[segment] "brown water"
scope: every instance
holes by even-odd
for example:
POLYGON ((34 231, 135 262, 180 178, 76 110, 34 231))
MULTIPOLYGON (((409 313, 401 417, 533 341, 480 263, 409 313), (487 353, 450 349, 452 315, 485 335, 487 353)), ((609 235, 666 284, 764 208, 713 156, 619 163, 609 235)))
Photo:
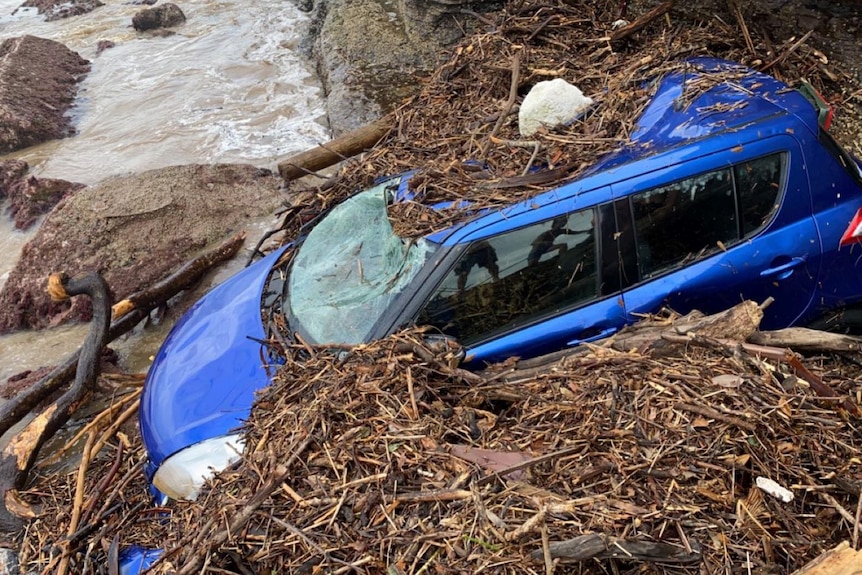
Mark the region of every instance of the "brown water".
MULTIPOLYGON (((25 159, 34 175, 92 184, 112 176, 179 164, 245 162, 274 170, 277 160, 329 138, 322 122, 324 111, 319 83, 296 48, 307 21, 306 16, 285 0, 257 0, 235 1, 185 0, 179 4, 188 19, 172 36, 160 38, 136 33, 130 26, 132 16, 143 7, 112 1, 88 14, 54 22, 43 22, 31 8, 14 12, 22 0, 0 0, 0 40, 27 34, 58 40, 92 62, 92 71, 81 84, 73 114, 77 135, 0 157, 25 159), (101 40, 112 40, 116 45, 96 57, 96 44, 101 40)), ((58 362, 77 347, 87 329, 84 325, 36 333, 29 332, 0 337, 0 380, 25 369, 58 362)), ((116 345, 128 370, 141 371, 164 337, 166 326, 144 330, 116 345)), ((1 287, 31 234, 14 231, 4 209, 0 219, 0 283, 1 287)), ((217 282, 241 266, 239 262, 218 273, 217 282)), ((257 223, 260 232, 274 222, 262 220, 257 223)), ((247 245, 254 245, 257 239, 252 230, 247 245)))

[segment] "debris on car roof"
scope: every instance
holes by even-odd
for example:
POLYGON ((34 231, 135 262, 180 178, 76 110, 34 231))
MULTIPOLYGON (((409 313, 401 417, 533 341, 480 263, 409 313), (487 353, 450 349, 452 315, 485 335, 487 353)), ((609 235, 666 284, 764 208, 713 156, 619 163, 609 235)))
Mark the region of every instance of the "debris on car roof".
MULTIPOLYGON (((653 318, 626 333, 652 333, 644 340, 615 337, 615 346, 591 346, 541 362, 513 360, 478 374, 458 368, 455 350, 429 348, 415 330, 337 353, 301 344, 287 350, 274 384, 260 394, 248 423, 245 459, 210 482, 196 503, 176 503, 172 510, 151 509, 140 471, 141 443, 134 433, 81 465, 83 472, 47 475, 21 498, 42 508, 23 537, 21 566, 40 570, 64 560, 77 573, 105 564, 120 545, 134 544, 167 550, 154 573, 200 573, 207 567, 225 572, 552 573, 573 562, 575 571, 601 570, 595 560, 615 561, 606 571, 624 573, 793 572, 847 539, 857 548, 861 463, 858 457, 858 342, 849 339, 843 350, 804 359, 776 344, 756 345, 759 306, 748 302, 733 309, 744 319, 710 330, 680 326, 680 317, 653 318)), ((416 96, 395 113, 394 130, 369 153, 346 164, 325 188, 296 192, 296 209, 284 232, 289 238, 302 223, 377 177, 422 167, 411 181, 416 190, 442 202, 469 198, 474 208, 530 197, 577 175, 596 159, 628 143, 638 115, 648 101, 649 79, 680 68, 682 58, 709 54, 755 66, 760 39, 739 33, 739 22, 712 20, 710 29, 662 18, 649 21, 641 34, 612 29, 617 2, 559 2, 516 1, 494 18, 494 30, 466 39, 416 96), (571 80, 598 104, 586 116, 569 125, 532 136, 538 145, 521 145, 514 105, 523 88, 554 77, 571 80), (544 180, 523 175, 538 161, 548 166, 544 180), (480 187, 469 160, 481 161, 486 185, 480 187)), ((769 73, 791 80, 806 74, 817 89, 823 88, 804 43, 769 56, 769 73)), ((454 214, 429 213, 407 202, 394 217, 400 230, 414 234, 441 226, 454 214)), ((130 396, 113 413, 134 404, 130 396)), ((715 84, 692 83, 702 91, 715 84)), ((116 427, 98 433, 111 438, 116 427)))
MULTIPOLYGON (((612 29, 618 2, 577 3, 559 1, 548 4, 525 2, 497 16, 490 31, 467 38, 433 74, 415 97, 393 112, 391 132, 362 158, 346 163, 329 183, 323 200, 327 206, 368 185, 377 177, 415 171, 410 184, 423 201, 390 207, 395 231, 412 236, 426 235, 461 218, 467 202, 473 211, 527 199, 575 178, 602 157, 629 144, 638 119, 656 88, 654 80, 672 72, 698 69, 687 61, 700 56, 718 57, 754 68, 767 66, 745 46, 737 24, 712 19, 709 28, 697 24, 681 25, 658 19, 641 36, 623 35, 612 29), (537 83, 558 78, 568 80, 596 103, 578 121, 522 139, 519 132, 517 100, 537 83), (450 210, 428 210, 427 205, 452 202, 450 210)), ((791 84, 806 75, 817 90, 824 91, 819 74, 811 75, 813 62, 820 63, 804 43, 768 69, 770 74, 791 84)), ((745 76, 746 68, 714 71, 687 82, 681 102, 689 103, 718 84, 745 76)), ((314 188, 296 196, 294 205, 304 205, 319 191, 314 188)), ((318 210, 318 200, 305 210, 318 210)))

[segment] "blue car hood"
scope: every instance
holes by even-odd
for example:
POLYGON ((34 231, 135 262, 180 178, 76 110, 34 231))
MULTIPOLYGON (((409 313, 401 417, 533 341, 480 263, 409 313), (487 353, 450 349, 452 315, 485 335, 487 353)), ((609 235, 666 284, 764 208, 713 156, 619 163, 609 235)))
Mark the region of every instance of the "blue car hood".
POLYGON ((286 248, 282 248, 243 270, 212 290, 198 301, 174 327, 162 345, 148 373, 140 405, 140 424, 143 441, 149 455, 147 474, 149 478, 167 457, 184 448, 204 440, 224 435, 239 427, 250 412, 256 391, 269 383, 262 340, 266 337, 261 319, 261 297, 263 288, 271 268, 286 248))

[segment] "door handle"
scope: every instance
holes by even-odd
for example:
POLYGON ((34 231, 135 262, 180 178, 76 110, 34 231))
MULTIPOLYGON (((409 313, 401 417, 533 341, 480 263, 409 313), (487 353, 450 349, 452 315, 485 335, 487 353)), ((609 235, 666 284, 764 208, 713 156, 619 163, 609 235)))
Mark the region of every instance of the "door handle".
POLYGON ((804 263, 805 261, 805 257, 794 257, 785 263, 763 270, 760 274, 761 277, 768 278, 773 277, 778 280, 784 280, 792 274, 796 267, 804 263))
MULTIPOLYGON (((618 328, 614 327, 610 327, 599 332, 598 333, 573 340, 567 343, 567 347, 575 346, 584 343, 590 343, 610 336, 618 331, 618 328)), ((593 330, 588 330, 583 333, 587 333, 593 330)))

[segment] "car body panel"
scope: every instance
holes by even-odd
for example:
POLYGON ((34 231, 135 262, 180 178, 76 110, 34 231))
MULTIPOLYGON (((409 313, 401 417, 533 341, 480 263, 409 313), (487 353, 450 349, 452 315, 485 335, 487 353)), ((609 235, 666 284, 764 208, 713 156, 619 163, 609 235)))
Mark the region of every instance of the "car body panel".
POLYGON ((262 343, 265 336, 260 313, 262 289, 271 268, 286 248, 282 248, 243 270, 212 290, 189 309, 171 331, 160 349, 147 375, 140 407, 141 434, 149 457, 147 472, 150 477, 165 458, 192 444, 225 434, 241 425, 250 412, 255 390, 269 384, 269 375, 266 369, 262 343))
POLYGON ((862 290, 862 243, 840 246, 840 240, 858 208, 862 206, 862 189, 859 184, 861 172, 857 163, 844 166, 831 154, 816 142, 812 134, 806 150, 808 161, 808 171, 815 221, 821 240, 821 247, 824 255, 817 283, 817 290, 810 311, 800 322, 807 323, 818 319, 834 310, 858 303, 862 290))

